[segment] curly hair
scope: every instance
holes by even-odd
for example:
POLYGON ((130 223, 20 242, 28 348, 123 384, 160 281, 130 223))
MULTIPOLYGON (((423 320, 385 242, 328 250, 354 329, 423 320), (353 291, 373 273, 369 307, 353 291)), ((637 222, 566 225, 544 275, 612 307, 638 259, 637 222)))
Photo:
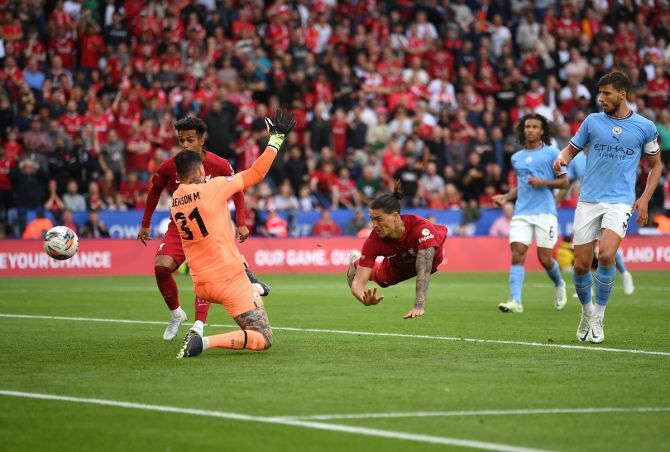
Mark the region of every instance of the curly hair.
POLYGON ((199 118, 192 116, 188 116, 174 122, 174 128, 178 131, 195 130, 197 136, 201 138, 206 134, 207 130, 207 126, 205 122, 199 118))
POLYGON ((517 142, 523 146, 527 145, 526 144, 525 133, 524 134, 525 125, 526 120, 536 120, 541 122, 543 131, 541 138, 541 142, 546 145, 550 144, 552 137, 552 124, 547 118, 540 114, 536 113, 531 113, 522 117, 520 121, 516 128, 517 136, 517 142))

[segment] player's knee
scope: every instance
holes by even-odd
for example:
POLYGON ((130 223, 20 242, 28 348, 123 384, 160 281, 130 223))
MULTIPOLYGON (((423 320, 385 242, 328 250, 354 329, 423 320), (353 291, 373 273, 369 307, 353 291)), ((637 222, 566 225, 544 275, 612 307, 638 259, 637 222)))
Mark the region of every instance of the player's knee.
POLYGON ((522 265, 525 263, 526 253, 522 252, 514 251, 512 251, 512 264, 515 265, 522 265))
POLYGON ((160 266, 169 268, 173 272, 179 266, 175 260, 175 259, 168 255, 158 254, 155 258, 155 265, 156 267, 160 266))
POLYGON ((171 277, 172 271, 169 267, 161 265, 155 265, 154 269, 156 278, 159 280, 169 279, 171 277))
POLYGON ((610 266, 614 264, 615 262, 616 250, 603 250, 601 249, 598 254, 598 259, 599 265, 610 266))
POLYGON ((580 260, 575 260, 574 265, 574 271, 579 275, 583 275, 591 271, 591 263, 589 262, 584 262, 580 260))
POLYGON ((550 256, 538 255, 538 258, 542 266, 546 269, 551 269, 553 266, 553 258, 550 256))

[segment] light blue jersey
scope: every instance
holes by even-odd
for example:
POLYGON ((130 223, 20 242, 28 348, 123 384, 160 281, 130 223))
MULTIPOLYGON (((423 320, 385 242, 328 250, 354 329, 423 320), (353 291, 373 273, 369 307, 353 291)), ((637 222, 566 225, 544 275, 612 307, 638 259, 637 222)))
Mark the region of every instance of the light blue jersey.
POLYGON ((558 149, 551 146, 544 145, 540 148, 532 150, 522 149, 513 155, 511 161, 517 177, 518 192, 514 215, 557 214, 552 188, 546 187, 533 188, 528 181, 529 176, 545 179, 554 179, 555 175, 552 166, 559 153, 558 149))
POLYGON ((583 151, 580 152, 572 159, 567 168, 567 173, 569 181, 579 180, 579 182, 583 178, 586 166, 586 155, 583 151))
POLYGON ((657 131, 654 123, 636 113, 631 113, 627 118, 618 119, 601 112, 590 114, 584 121, 570 143, 581 151, 588 145, 589 150, 586 160, 586 167, 581 181, 580 201, 595 203, 620 203, 632 206, 635 200, 635 186, 638 166, 642 153, 655 154, 659 152, 657 140, 657 131))

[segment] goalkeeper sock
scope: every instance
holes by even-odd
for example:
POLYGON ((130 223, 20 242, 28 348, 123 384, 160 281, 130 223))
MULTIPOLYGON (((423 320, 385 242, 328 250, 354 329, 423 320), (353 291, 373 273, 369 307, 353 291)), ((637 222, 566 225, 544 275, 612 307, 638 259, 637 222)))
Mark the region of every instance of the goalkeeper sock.
POLYGON ((204 323, 206 321, 211 304, 205 300, 201 299, 196 296, 195 299, 195 320, 204 323))
POLYGON ((251 330, 239 330, 231 332, 207 337, 203 339, 203 348, 217 347, 238 350, 246 349, 258 351, 264 350, 267 346, 265 338, 261 333, 251 330))
POLYGON ((155 274, 157 285, 161 294, 163 297, 166 304, 171 311, 177 310, 180 306, 178 295, 178 289, 170 268, 156 265, 155 268, 155 274))

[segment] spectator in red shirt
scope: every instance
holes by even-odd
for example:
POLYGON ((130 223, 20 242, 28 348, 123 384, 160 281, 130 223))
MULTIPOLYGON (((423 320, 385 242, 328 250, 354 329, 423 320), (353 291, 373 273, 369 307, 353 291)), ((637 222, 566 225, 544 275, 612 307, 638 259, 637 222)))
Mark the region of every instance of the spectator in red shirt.
MULTIPOLYGON (((99 60, 104 50, 105 46, 101 33, 100 26, 90 17, 86 17, 80 24, 79 42, 80 50, 80 67, 89 70, 97 69, 99 60)), ((90 16, 90 9, 85 9, 86 16, 90 16)))
POLYGON ((266 231, 268 236, 273 237, 288 237, 288 224, 286 220, 281 217, 278 213, 276 209, 272 208, 268 211, 268 215, 266 221, 266 231))
POLYGON ((332 161, 323 161, 320 168, 313 172, 310 181, 310 189, 313 195, 318 199, 321 206, 327 208, 331 206, 332 190, 336 182, 337 176, 334 171, 334 165, 332 161))
POLYGON ((335 154, 339 160, 343 160, 347 151, 347 129, 348 125, 345 112, 341 107, 335 110, 335 117, 331 123, 331 129, 333 148, 335 154))
POLYGON ((654 109, 662 109, 668 107, 668 99, 670 88, 670 82, 666 76, 665 69, 662 64, 656 64, 655 69, 656 77, 648 82, 646 86, 647 94, 647 106, 654 109))
POLYGON ((51 58, 51 63, 53 67, 57 66, 53 58, 57 56, 61 58, 62 67, 69 70, 73 68, 76 51, 74 41, 66 28, 59 27, 57 29, 56 36, 51 39, 48 46, 48 52, 51 58))
POLYGON ((356 207, 356 199, 355 195, 356 189, 356 184, 350 177, 350 170, 346 167, 341 167, 338 172, 338 176, 332 188, 332 208, 345 208, 350 209, 356 207))
POLYGON ((128 172, 126 180, 121 183, 119 193, 128 209, 134 209, 140 198, 140 196, 144 191, 146 194, 146 185, 139 181, 137 172, 128 172))
POLYGON ((7 217, 7 210, 13 203, 13 194, 10 173, 16 165, 16 161, 7 154, 5 147, 0 144, 0 235, 6 236, 6 225, 5 220, 7 217))
POLYGON ((322 209, 319 220, 315 223, 312 229, 312 235, 322 237, 337 236, 342 234, 339 225, 332 219, 330 209, 322 209))

